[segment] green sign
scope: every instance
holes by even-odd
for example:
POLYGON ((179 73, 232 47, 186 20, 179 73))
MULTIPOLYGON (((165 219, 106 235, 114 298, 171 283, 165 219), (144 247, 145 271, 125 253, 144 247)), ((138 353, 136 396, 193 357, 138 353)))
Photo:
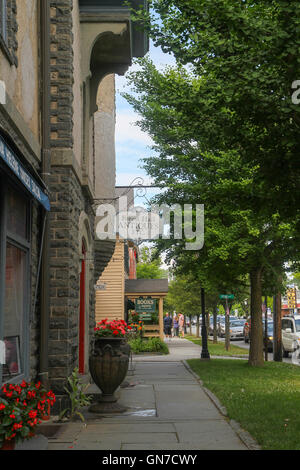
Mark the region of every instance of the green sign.
POLYGON ((140 321, 144 321, 151 320, 152 319, 152 315, 150 314, 141 314, 139 315, 139 319, 140 321))
POLYGON ((219 298, 222 299, 229 299, 233 300, 234 299, 234 295, 232 294, 228 294, 230 295, 220 295, 219 298))
POLYGON ((148 298, 139 298, 135 299, 135 311, 138 313, 154 313, 156 310, 156 299, 148 298))

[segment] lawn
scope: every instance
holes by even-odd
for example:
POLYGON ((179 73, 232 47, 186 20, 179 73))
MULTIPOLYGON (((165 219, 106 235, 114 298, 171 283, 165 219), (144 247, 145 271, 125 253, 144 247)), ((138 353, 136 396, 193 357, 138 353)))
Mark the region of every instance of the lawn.
MULTIPOLYGON (((243 356, 248 357, 249 352, 247 351, 249 350, 234 345, 231 341, 230 347, 228 351, 226 351, 224 342, 219 342, 215 345, 212 340, 208 340, 208 348, 210 356, 243 356)), ((201 338, 197 338, 196 336, 190 335, 185 335, 185 338, 191 341, 196 344, 201 346, 202 344, 201 338)))
POLYGON ((250 367, 248 361, 227 359, 212 359, 208 361, 202 361, 198 359, 192 359, 187 361, 193 371, 197 373, 206 388, 212 391, 226 408, 229 417, 240 423, 243 428, 248 431, 264 450, 300 450, 300 367, 292 364, 271 362, 267 362, 261 367, 250 367))

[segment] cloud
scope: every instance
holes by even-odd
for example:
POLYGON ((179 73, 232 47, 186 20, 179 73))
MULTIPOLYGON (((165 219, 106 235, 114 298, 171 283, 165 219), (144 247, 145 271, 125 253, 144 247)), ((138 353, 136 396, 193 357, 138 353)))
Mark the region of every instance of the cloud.
POLYGON ((139 118, 137 114, 129 108, 126 110, 120 111, 117 113, 116 124, 116 144, 123 143, 127 143, 131 142, 136 144, 137 143, 141 143, 146 146, 149 146, 153 144, 151 137, 146 133, 141 130, 135 123, 139 118))

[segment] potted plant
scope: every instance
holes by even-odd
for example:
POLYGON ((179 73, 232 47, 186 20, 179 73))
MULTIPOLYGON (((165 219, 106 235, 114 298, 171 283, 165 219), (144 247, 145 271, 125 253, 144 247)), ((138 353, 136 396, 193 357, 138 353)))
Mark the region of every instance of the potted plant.
POLYGON ((52 391, 48 391, 43 388, 40 382, 36 383, 22 381, 20 385, 9 384, 2 387, 0 401, 0 449, 13 449, 16 443, 34 437, 37 425, 40 423, 48 409, 48 404, 51 408, 55 401, 55 396, 52 391))
POLYGON ((89 360, 89 367, 92 378, 102 393, 100 400, 89 408, 90 411, 95 413, 120 412, 126 410, 116 403, 117 399, 115 395, 115 392, 126 376, 128 369, 129 362, 130 348, 126 341, 126 335, 131 329, 124 320, 119 320, 109 321, 105 319, 95 325, 94 331, 95 335, 91 354, 89 360))
POLYGON ((80 383, 80 379, 79 375, 78 368, 75 368, 70 377, 68 377, 68 387, 63 387, 69 397, 70 407, 65 409, 60 413, 58 421, 63 421, 65 420, 70 421, 74 420, 78 417, 84 422, 85 420, 83 415, 80 410, 86 406, 90 404, 91 398, 87 396, 85 392, 88 387, 88 385, 80 383))

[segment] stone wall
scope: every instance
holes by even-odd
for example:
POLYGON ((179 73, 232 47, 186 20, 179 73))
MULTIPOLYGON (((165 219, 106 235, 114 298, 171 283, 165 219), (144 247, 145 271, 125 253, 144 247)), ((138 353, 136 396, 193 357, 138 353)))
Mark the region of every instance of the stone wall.
MULTIPOLYGON (((79 219, 82 212, 86 212, 91 230, 93 230, 94 216, 88 201, 83 193, 82 188, 74 172, 71 167, 58 166, 52 167, 51 186, 51 227, 50 298, 51 311, 50 318, 49 363, 51 385, 56 392, 62 392, 67 378, 78 365, 80 294, 79 290, 80 282, 80 274, 81 252, 79 219)), ((87 276, 90 282, 89 291, 90 298, 88 316, 89 314, 89 328, 91 332, 94 325, 94 300, 93 277, 93 264, 90 264, 90 272, 87 276)), ((89 251, 93 253, 93 246, 89 245, 89 251)))
POLYGON ((60 0, 51 2, 51 94, 51 144, 56 147, 68 148, 73 147, 73 85, 74 79, 73 68, 73 34, 72 30, 73 24, 72 16, 73 0, 60 0))

